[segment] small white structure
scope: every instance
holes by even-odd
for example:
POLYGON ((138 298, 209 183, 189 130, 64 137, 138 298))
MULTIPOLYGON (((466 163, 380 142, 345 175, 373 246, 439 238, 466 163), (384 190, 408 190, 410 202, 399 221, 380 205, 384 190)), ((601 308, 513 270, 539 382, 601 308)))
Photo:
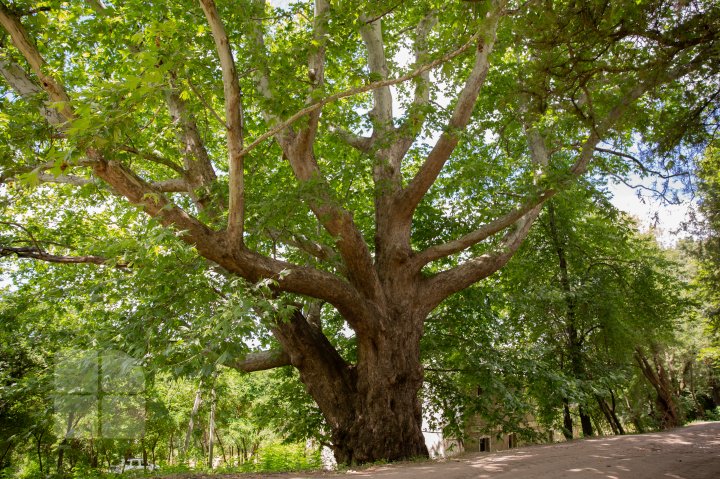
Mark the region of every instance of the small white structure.
POLYGON ((128 458, 122 463, 118 465, 112 467, 112 472, 118 473, 122 473, 126 471, 135 470, 144 470, 153 471, 159 469, 158 465, 151 463, 146 463, 140 458, 128 458))
POLYGON ((422 429, 426 444, 429 454, 432 459, 449 457, 460 453, 464 450, 461 444, 457 441, 453 439, 446 439, 443 435, 442 431, 435 431, 430 429, 428 420, 424 417, 422 425, 422 429))

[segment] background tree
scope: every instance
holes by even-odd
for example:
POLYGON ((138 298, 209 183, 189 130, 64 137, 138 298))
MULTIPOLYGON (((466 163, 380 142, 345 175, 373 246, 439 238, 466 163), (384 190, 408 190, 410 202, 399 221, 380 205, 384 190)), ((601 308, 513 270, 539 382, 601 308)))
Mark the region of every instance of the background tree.
POLYGON ((438 424, 449 435, 463 438, 479 434, 516 433, 527 440, 547 439, 538 435, 538 423, 544 431, 563 431, 567 438, 577 437, 578 421, 584 435, 615 433, 672 427, 715 407, 706 391, 713 384, 698 354, 707 342, 694 296, 692 263, 678 250, 662 250, 650 235, 638 233, 636 223, 611 205, 605 194, 589 185, 585 189, 575 188, 556 196, 538 221, 538 226, 499 276, 456 295, 430 316, 423 341, 427 402, 438 424))
POLYGON ((699 180, 699 192, 701 199, 700 211, 704 219, 704 224, 701 224, 704 237, 697 252, 700 262, 700 266, 698 278, 704 295, 705 302, 708 306, 705 315, 708 319, 714 336, 717 340, 719 327, 718 316, 720 309, 720 297, 718 297, 718 285, 720 285, 720 156, 715 140, 715 144, 708 148, 700 163, 698 174, 699 180))
MULTIPOLYGON (((150 5, 131 0, 111 4, 49 1, 41 8, 22 0, 0 3, 0 21, 6 34, 2 40, 2 195, 8 217, 1 254, 61 263, 91 263, 130 267, 118 249, 104 248, 102 237, 146 239, 137 232, 147 230, 159 256, 185 274, 203 262, 183 262, 184 254, 199 255, 212 263, 203 277, 238 287, 232 276, 257 284, 263 320, 256 328, 271 331, 281 350, 245 358, 242 346, 230 363, 242 371, 291 363, 324 415, 338 461, 350 463, 427 454, 420 428, 421 409, 417 394, 424 380, 419 349, 426 316, 447 298, 496 272, 514 255, 547 200, 592 168, 597 150, 623 161, 636 132, 646 132, 667 104, 684 113, 679 97, 688 90, 705 102, 708 86, 717 84, 719 13, 714 1, 630 1, 577 3, 446 2, 299 2, 280 12, 257 0, 219 7, 211 0, 150 5), (355 334, 353 359, 342 356, 323 328, 323 319, 339 314, 355 334), (52 206, 49 197, 80 203, 84 209, 66 212, 52 206), (15 227, 29 218, 42 227, 40 235, 15 227), (157 223, 137 218, 138 207, 157 223)), ((708 109, 701 109, 693 124, 701 123, 708 109)))

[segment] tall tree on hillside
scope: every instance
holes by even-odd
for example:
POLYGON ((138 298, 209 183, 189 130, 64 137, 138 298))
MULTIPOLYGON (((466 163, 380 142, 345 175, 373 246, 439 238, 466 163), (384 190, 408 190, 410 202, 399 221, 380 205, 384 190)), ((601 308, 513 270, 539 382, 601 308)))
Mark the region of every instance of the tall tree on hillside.
MULTIPOLYGON (((137 206, 221 269, 206 274, 235 276, 263 285, 264 305, 276 304, 275 317, 267 323, 281 349, 232 361, 238 369, 251 370, 291 363, 325 416, 338 460, 348 463, 426 455, 417 394, 424 378, 418 349, 426 317, 442 300, 503 268, 523 241, 546 201, 593 167, 596 153, 623 161, 636 133, 657 133, 655 121, 664 109, 699 112, 689 118, 701 125, 718 81, 719 7, 712 1, 523 2, 488 0, 482 2, 300 1, 281 11, 259 0, 216 5, 213 0, 150 3, 136 0, 106 2, 0 1, 0 22, 5 33, 0 44, 2 197, 7 217, 0 254, 63 263, 92 263, 131 267, 115 249, 103 250, 102 240, 136 231, 115 225, 137 206), (321 325, 334 309, 356 335, 356 360, 351 362, 338 353, 321 325), (47 203, 50 198, 81 198, 90 219, 47 203), (17 185, 40 185, 31 192, 17 185)), ((168 248, 160 234, 157 248, 168 248)))

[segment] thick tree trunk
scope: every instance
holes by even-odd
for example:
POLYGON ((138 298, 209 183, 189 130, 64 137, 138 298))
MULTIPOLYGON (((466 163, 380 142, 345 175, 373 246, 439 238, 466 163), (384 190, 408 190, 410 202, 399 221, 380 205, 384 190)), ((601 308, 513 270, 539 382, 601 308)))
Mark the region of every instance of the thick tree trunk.
POLYGON ((359 345, 358 378, 358 389, 355 416, 349 435, 351 447, 339 454, 342 458, 365 462, 380 459, 391 460, 428 455, 421 429, 422 420, 418 392, 422 386, 423 376, 419 358, 420 331, 397 329, 393 335, 379 335, 375 338, 361 340, 359 345))
POLYGON ((421 409, 418 397, 423 378, 419 355, 419 343, 423 325, 408 315, 397 319, 392 328, 385 329, 381 334, 358 334, 358 358, 356 367, 350 366, 341 357, 316 325, 310 323, 297 311, 290 321, 277 323, 274 333, 290 356, 291 362, 299 371, 301 380, 320 408, 332 433, 332 444, 337 461, 345 464, 362 463, 380 460, 396 460, 428 455, 421 429, 421 409))
POLYGON ((635 359, 644 375, 656 391, 656 397, 655 402, 660 414, 659 421, 661 429, 667 429, 680 426, 682 422, 679 410, 669 376, 656 352, 653 356, 653 365, 649 360, 642 349, 638 347, 635 353, 635 359))

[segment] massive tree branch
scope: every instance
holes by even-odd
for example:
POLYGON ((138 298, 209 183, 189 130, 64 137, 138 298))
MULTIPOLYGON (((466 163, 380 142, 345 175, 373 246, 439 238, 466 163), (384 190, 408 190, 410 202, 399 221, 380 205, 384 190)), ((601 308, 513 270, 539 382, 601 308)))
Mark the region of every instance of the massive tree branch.
MULTIPOLYGON (((409 111, 409 115, 402 126, 396 129, 393 125, 392 108, 388 110, 389 118, 385 123, 376 123, 370 143, 369 150, 376 144, 380 145, 375 153, 375 162, 373 170, 373 177, 376 187, 376 212, 379 237, 377 241, 378 247, 382 237, 388 236, 387 227, 387 219, 383 215, 391 216, 393 210, 392 205, 392 200, 402 188, 402 178, 401 169, 403 160, 420 130, 425 118, 423 106, 429 102, 430 94, 430 70, 426 70, 416 77, 415 99, 409 111)), ((427 36, 437 20, 433 13, 422 19, 416 30, 415 52, 416 58, 415 65, 422 65, 427 59, 427 36)), ((391 106, 392 100, 389 87, 387 87, 387 100, 391 106)), ((387 70, 385 63, 384 53, 380 50, 382 57, 382 67, 387 70)))
POLYGON ((181 99, 177 91, 174 87, 174 78, 171 82, 173 87, 166 95, 169 112, 172 120, 178 127, 178 138, 183 148, 183 155, 185 171, 183 175, 190 187, 189 190, 198 209, 205 209, 208 205, 208 200, 202 193, 198 196, 194 193, 196 189, 208 186, 217 178, 208 154, 201 137, 193 114, 188 109, 185 101, 181 99))
POLYGON ((352 393, 356 392, 356 371, 340 355, 319 328, 307 321, 300 310, 296 309, 292 317, 287 320, 277 322, 273 330, 273 334, 288 353, 291 364, 299 370, 301 379, 308 388, 308 392, 315 398, 329 424, 334 427, 346 420, 346 416, 353 414, 353 408, 347 403, 355 398, 352 393))
POLYGON ((29 38, 26 31, 18 19, 8 8, 4 3, 0 2, 0 23, 3 27, 10 35, 13 43, 17 49, 21 52, 28 62, 33 72, 39 79, 45 91, 49 94, 50 98, 53 102, 58 102, 61 106, 58 110, 67 121, 75 118, 70 105, 70 100, 61 83, 50 75, 46 73, 46 63, 34 45, 29 38))
MULTIPOLYGON (((253 22, 251 34, 257 55, 255 62, 257 66, 254 77, 257 90, 266 100, 271 101, 274 97, 271 87, 264 33, 262 22, 262 18, 264 13, 266 2, 265 0, 251 0, 257 19, 253 22)), ((266 123, 271 124, 279 123, 279 119, 273 113, 266 109, 262 109, 262 114, 266 123)), ((252 144, 241 153, 244 155, 250 152, 252 144)), ((283 128, 270 135, 265 138, 266 139, 283 130, 283 128)))
MULTIPOLYGON (((363 23, 361 30, 361 35, 365 45, 368 55, 368 65, 371 75, 381 80, 387 80, 389 74, 389 70, 386 62, 382 32, 381 19, 369 21, 365 15, 361 15, 360 19, 363 23)), ((375 130, 374 135, 385 131, 392 128, 392 97, 389 85, 385 85, 373 90, 374 105, 370 115, 373 121, 375 130)))
MULTIPOLYGON (((457 49, 411 71, 399 77, 369 83, 365 85, 336 93, 300 110, 282 122, 277 124, 254 140, 245 147, 241 153, 243 155, 247 154, 260 144, 272 137, 283 131, 300 119, 312 112, 320 109, 326 105, 333 103, 341 99, 353 96, 387 86, 403 83, 453 59, 470 49, 477 41, 479 34, 475 34, 468 41, 457 49)), ((262 86, 268 84, 261 80, 259 83, 261 91, 267 91, 271 93, 269 89, 265 90, 262 86)))
POLYGON ((249 353, 242 358, 226 362, 225 366, 247 373, 265 370, 274 369, 280 367, 291 365, 290 358, 288 354, 283 350, 268 350, 270 351, 253 352, 249 353))
MULTIPOLYGON (((328 34, 327 29, 329 19, 330 5, 328 0, 315 0, 315 10, 313 24, 313 41, 311 51, 308 60, 308 76, 311 83, 311 90, 306 102, 307 105, 311 105, 318 94, 324 88, 325 80, 325 54, 328 34)), ((307 127, 301 132, 297 141, 301 141, 310 147, 316 136, 320 118, 321 110, 316 110, 308 114, 309 119, 307 127)))
MULTIPOLYGON (((428 50, 427 37, 438 21, 436 12, 432 11, 421 20, 418 25, 416 31, 416 37, 414 45, 416 64, 421 65, 426 61, 429 53, 428 50)), ((430 89, 431 85, 430 76, 430 71, 426 71, 419 76, 416 84, 415 93, 412 106, 415 110, 428 104, 430 99, 430 89)), ((418 123, 418 114, 412 111, 408 120, 412 124, 418 123)), ((424 115, 419 116, 424 118, 424 115)))
POLYGON ((526 215, 539 205, 557 193, 554 189, 543 190, 538 196, 529 198, 519 206, 490 222, 485 224, 473 231, 455 240, 443 244, 432 246, 418 254, 412 259, 415 266, 420 268, 431 262, 460 252, 484 240, 509 227, 526 215))
MULTIPOLYGON (((674 68, 657 70, 662 72, 650 78, 638 80, 635 84, 628 88, 606 115, 595 126, 581 146, 578 156, 565 178, 552 187, 539 190, 537 194, 528 198, 519 206, 470 233, 450 242, 430 247, 412 258, 415 267, 422 267, 432 261, 458 253, 478 243, 503 230, 566 187, 587 171, 599 143, 602 139, 624 115, 629 107, 645 93, 656 86, 679 78, 693 69, 690 65, 684 65, 674 68)), ((549 161, 547 148, 540 132, 530 126, 527 131, 529 149, 534 162, 545 169, 549 161)), ((705 54, 699 54, 692 60, 694 65, 704 60, 705 54)))
POLYGON ((171 179, 150 183, 153 188, 163 193, 176 192, 186 193, 190 192, 192 196, 192 189, 185 179, 177 178, 175 179, 171 179))
POLYGON ((464 289, 499 270, 510 260, 527 236, 533 223, 542 209, 542 204, 534 207, 515 223, 515 228, 506 234, 498 248, 491 252, 470 259, 453 268, 440 273, 430 278, 423 284, 421 296, 427 310, 430 311, 446 298, 452 294, 464 289))
POLYGON ((490 67, 489 60, 489 55, 494 45, 496 33, 501 15, 502 6, 497 4, 489 14, 481 29, 480 39, 477 45, 477 50, 473 67, 459 96, 451 118, 445 131, 440 137, 418 172, 399 197, 397 203, 398 212, 407 220, 411 217, 417 206, 434 182, 460 140, 460 133, 469 123, 476 102, 490 67))
MULTIPOLYGON (((298 178, 302 176, 298 171, 298 166, 302 169, 313 169, 318 176, 319 172, 313 159, 314 155, 314 143, 318 129, 321 109, 317 109, 307 112, 308 120, 307 125, 303 127, 296 133, 289 128, 278 135, 276 139, 286 154, 298 178)), ((312 105, 324 88, 325 66, 325 52, 327 40, 327 29, 330 6, 328 0, 316 0, 313 24, 313 43, 308 59, 308 76, 311 84, 309 94, 306 99, 305 105, 312 105)))
POLYGON ((294 141, 285 152, 296 177, 302 183, 313 189, 313 195, 306 200, 319 222, 334 239, 347 271, 347 279, 368 299, 383 303, 384 297, 379 283, 370 252, 363 236, 353 219, 353 215, 340 204, 321 172, 314 156, 301 145, 295 150, 296 145, 294 141))
MULTIPOLYGON (((408 117, 398 129, 400 134, 400 145, 396 153, 397 157, 393 159, 399 169, 400 162, 416 139, 425 121, 426 115, 426 106, 430 103, 431 91, 430 71, 424 71, 416 80, 413 103, 409 107, 408 117)), ((438 21, 437 12, 432 11, 421 20, 417 26, 414 46, 415 54, 415 64, 420 65, 427 61, 428 53, 427 37, 438 21)))
POLYGON ((244 215, 244 176, 243 143, 243 114, 241 93, 235 63, 229 41, 222 22, 219 16, 214 0, 199 0, 211 29, 220 61, 224 90, 225 109, 227 130, 227 142, 229 157, 229 198, 227 234, 233 242, 243 243, 244 215))
MULTIPOLYGON (((14 90, 23 98, 30 101, 34 97, 45 93, 27 74, 24 70, 17 65, 0 57, 0 73, 14 90)), ((58 110, 43 104, 40 108, 40 114, 52 125, 61 125, 65 120, 58 110)))
MULTIPOLYGON (((494 253, 488 253, 468 260, 456 267, 438 274, 428 280, 424 287, 427 292, 423 297, 427 300, 429 307, 434 307, 447 296, 461 290, 498 270, 510 259, 527 234, 531 225, 541 210, 542 203, 587 171, 594 152, 603 135, 607 134, 626 112, 631 104, 641 97, 648 90, 658 85, 678 78, 692 70, 687 64, 680 67, 671 68, 648 79, 641 79, 634 85, 628 88, 606 115, 589 134, 581 149, 575 162, 569 171, 568 177, 555 188, 547 189, 538 199, 533 207, 517 222, 515 230, 507 234, 502 242, 502 247, 494 253)), ((489 236, 485 232, 496 229, 486 225, 456 241, 430 248, 419 255, 423 260, 440 258, 463 250, 489 236)), ((531 154, 536 163, 547 164, 547 152, 542 138, 537 130, 530 129, 528 133, 531 154)), ((496 221, 497 228, 519 213, 518 209, 502 217, 506 221, 496 221)), ((694 62, 701 61, 702 53, 694 58, 694 62)))
POLYGON ((339 136, 345 143, 361 152, 366 153, 369 151, 373 143, 373 139, 370 137, 366 137, 354 134, 344 128, 331 125, 329 128, 331 132, 339 136))
POLYGON ((92 180, 85 178, 73 175, 67 175, 63 174, 55 176, 54 174, 40 173, 37 176, 38 181, 45 183, 67 184, 68 185, 80 187, 91 183, 92 180))

